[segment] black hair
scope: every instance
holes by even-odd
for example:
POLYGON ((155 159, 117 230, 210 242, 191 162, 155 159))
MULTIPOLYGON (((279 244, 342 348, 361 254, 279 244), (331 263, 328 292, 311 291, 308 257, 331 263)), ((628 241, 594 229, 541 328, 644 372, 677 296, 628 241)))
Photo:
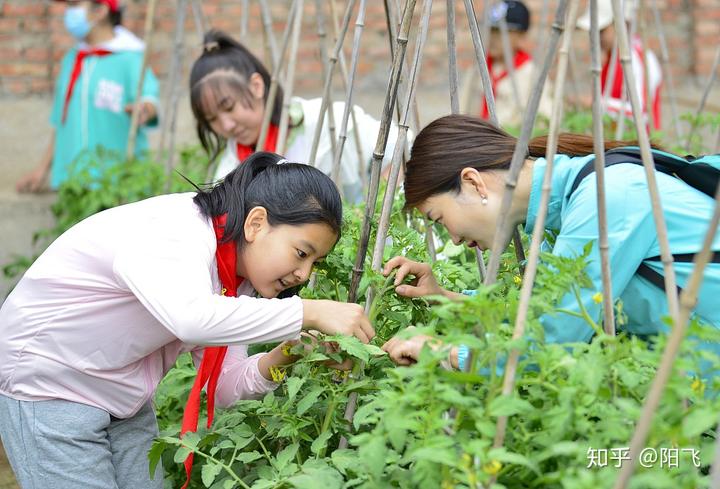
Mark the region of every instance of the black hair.
MULTIPOLYGON (((201 95, 203 89, 207 84, 215 93, 228 88, 241 95, 241 102, 249 107, 252 101, 248 85, 251 76, 256 72, 261 76, 265 86, 264 100, 266 103, 271 82, 271 75, 261 61, 239 42, 220 30, 211 30, 204 35, 202 55, 193 63, 190 75, 190 94, 191 106, 196 122, 197 133, 203 147, 214 161, 223 147, 223 139, 212 131, 204 115, 201 95)), ((278 85, 271 121, 275 125, 279 124, 282 109, 283 89, 278 85)))
POLYGON ((246 217, 252 208, 259 206, 266 208, 269 225, 298 225, 316 223, 326 224, 334 231, 339 241, 342 224, 342 201, 337 187, 329 177, 314 167, 304 164, 287 162, 278 164, 283 158, 278 154, 267 152, 256 152, 231 172, 219 183, 207 191, 200 189, 194 199, 195 204, 199 207, 204 216, 213 217, 228 213, 222 242, 235 240, 241 248, 244 244, 244 225, 246 217))
MULTIPOLYGON (((117 11, 112 11, 108 6, 108 12, 107 21, 112 27, 116 27, 122 25, 122 21, 123 17, 124 7, 119 7, 117 11)), ((94 0, 94 5, 104 5, 106 4, 101 4, 98 0, 94 0)))

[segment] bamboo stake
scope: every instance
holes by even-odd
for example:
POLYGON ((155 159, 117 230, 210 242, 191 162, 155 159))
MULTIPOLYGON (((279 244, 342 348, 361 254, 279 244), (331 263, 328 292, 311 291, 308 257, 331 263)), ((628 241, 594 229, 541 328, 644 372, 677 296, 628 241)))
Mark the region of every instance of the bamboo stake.
POLYGON ((662 24, 657 4, 657 0, 652 0, 652 7, 655 25, 660 44, 661 62, 667 84, 673 122, 674 131, 677 138, 681 138, 682 134, 680 127, 680 121, 672 72, 670 65, 670 61, 665 32, 662 24))
MULTIPOLYGON (((557 16, 553 29, 558 36, 564 31, 562 43, 558 57, 558 69, 556 83, 554 89, 553 107, 545 156, 546 162, 543 179, 541 199, 533 231, 530 249, 530 257, 523 278, 513 336, 513 340, 521 339, 524 335, 525 325, 540 254, 540 244, 544 238, 546 218, 552 182, 552 175, 557 148, 559 131, 563 110, 563 94, 568 64, 568 54, 572 36, 572 29, 565 30, 564 17, 557 16)), ((510 354, 506 365, 502 391, 502 395, 507 396, 511 394, 515 386, 515 376, 519 358, 519 350, 513 349, 510 354)), ((496 425, 496 432, 493 447, 503 447, 506 432, 508 416, 499 416, 496 425)), ((570 0, 568 18, 568 25, 574 26, 578 8, 578 0, 570 0)), ((562 3, 558 11, 565 7, 562 3)))
MULTIPOLYGON (((647 116, 647 122, 648 130, 652 130, 654 127, 654 114, 652 108, 652 93, 650 83, 650 72, 648 60, 644 58, 643 69, 644 84, 643 88, 645 96, 644 97, 647 116)), ((636 15, 639 17, 638 25, 638 29, 643 48, 646 50, 648 49, 648 41, 646 24, 646 20, 644 14, 646 7, 646 0, 639 0, 639 8, 636 15)))
POLYGON ((396 102, 399 83, 407 46, 409 32, 416 0, 406 0, 400 32, 397 38, 397 45, 394 56, 391 73, 382 113, 381 122, 371 164, 371 173, 366 202, 364 220, 348 293, 348 302, 356 302, 359 285, 364 269, 365 258, 367 253, 372 221, 374 217, 380 177, 380 171, 391 124, 392 112, 396 102))
MULTIPOLYGON (((327 73, 330 66, 326 42, 327 34, 325 30, 325 15, 322 6, 322 0, 316 0, 316 13, 319 44, 322 66, 322 76, 323 80, 327 77, 327 73)), ((328 110, 328 126, 331 148, 331 153, 334 157, 337 151, 336 138, 336 127, 334 110, 328 110)), ((332 93, 328 103, 329 107, 333 107, 332 93)))
POLYGON ((297 4, 299 0, 293 0, 288 16, 288 20, 283 35, 278 61, 271 75, 271 82, 265 106, 262 124, 255 151, 261 151, 264 146, 273 112, 278 88, 278 81, 287 50, 292 29, 294 16, 298 14, 297 4))
POLYGON ((315 166, 319 144, 326 112, 328 108, 332 86, 332 79, 335 65, 337 64, 339 55, 346 35, 354 7, 358 0, 350 0, 346 8, 340 35, 337 39, 330 60, 330 65, 327 70, 324 82, 323 96, 317 124, 316 126, 310 153, 308 160, 308 164, 315 166))
POLYGON ((200 0, 191 0, 191 5, 193 13, 193 17, 200 41, 202 43, 204 38, 204 34, 208 31, 208 23, 204 15, 200 4, 200 0))
POLYGON ((360 42, 364 27, 366 2, 365 0, 360 0, 360 5, 356 19, 349 75, 345 105, 343 113, 337 147, 332 166, 332 179, 340 188, 341 180, 341 159, 347 137, 347 128, 352 107, 353 107, 353 93, 355 78, 359 56, 360 42))
POLYGON ((293 34, 289 56, 289 60, 286 77, 284 85, 283 103, 280 120, 279 131, 276 147, 276 152, 280 154, 284 154, 289 128, 289 112, 294 86, 294 81, 296 70, 297 53, 299 44, 302 27, 302 20, 304 9, 304 0, 297 0, 296 12, 294 18, 293 34))
POLYGON ((714 147, 713 152, 716 153, 720 152, 720 124, 718 127, 715 144, 714 147))
MULTIPOLYGON (((389 228, 390 218, 404 150, 406 144, 409 127, 408 121, 412 105, 412 100, 416 94, 417 77, 422 61, 422 52, 427 36, 432 6, 432 0, 424 0, 420 28, 415 48, 415 53, 409 81, 409 91, 406 96, 405 107, 399 126, 398 137, 394 149, 390 174, 383 201, 382 209, 377 231, 371 267, 376 271, 381 271, 386 238, 389 228)), ((352 422, 357 404, 357 393, 353 392, 349 398, 345 413, 345 420, 352 422)), ((368 314, 372 301, 371 294, 369 294, 365 303, 365 309, 368 314)), ((344 448, 341 441, 340 448, 344 448)))
POLYGON ((148 68, 148 59, 152 44, 153 24, 156 4, 156 0, 149 0, 146 12, 144 30, 145 48, 143 52, 143 56, 140 73, 134 99, 126 151, 126 158, 129 160, 135 157, 135 151, 137 134, 139 123, 139 118, 142 102, 142 97, 145 74, 148 68))
POLYGON ((591 64, 593 99, 593 134, 595 158, 594 165, 596 176, 598 215, 599 249, 601 261, 603 296, 604 330, 607 335, 615 336, 614 306, 609 258, 609 245, 607 233, 607 219, 605 183, 605 155, 602 113, 600 46, 598 23, 598 0, 590 0, 591 20, 590 36, 591 54, 591 64))
POLYGON ((176 131, 176 126, 179 100, 181 90, 179 80, 182 67, 184 28, 187 6, 187 0, 177 0, 177 8, 173 55, 171 61, 169 83, 169 93, 167 105, 167 112, 163 118, 163 131, 161 137, 160 145, 161 151, 165 149, 164 141, 169 129, 170 137, 166 167, 166 175, 167 179, 166 184, 165 191, 169 193, 171 184, 171 176, 174 166, 176 131))
POLYGON ((540 21, 536 35, 535 50, 533 54, 533 59, 540 59, 541 54, 545 52, 544 44, 545 44, 547 26, 548 22, 547 22, 549 11, 549 0, 543 0, 540 15, 540 21))
POLYGON ((498 21, 501 37, 501 41, 504 61, 506 69, 510 78, 513 97, 515 105, 517 111, 522 111, 522 102, 520 94, 515 71, 514 60, 512 53, 512 49, 510 45, 509 34, 507 22, 504 16, 498 21))
POLYGON ((276 40, 273 31, 273 26, 271 13, 266 0, 261 0, 259 1, 261 12, 261 16, 265 38, 266 47, 269 51, 270 65, 270 69, 274 71, 278 63, 278 50, 276 40))
MULTIPOLYGON (((353 125, 353 135, 355 142, 355 147, 358 160, 358 170, 363 189, 365 189, 367 185, 366 160, 364 154, 362 141, 360 136, 359 127, 357 121, 355 108, 353 105, 351 114, 353 125)), ((338 61, 340 68, 340 72, 342 76, 343 87, 346 91, 348 83, 348 75, 344 51, 340 49, 338 61)), ((337 40, 339 29, 335 4, 335 0, 330 0, 331 11, 333 32, 337 40)), ((332 145, 336 144, 334 131, 330 133, 333 140, 332 145)), ((334 124, 334 114, 328 122, 334 124)))
POLYGON ((458 71, 457 64, 456 41, 455 0, 447 0, 446 6, 447 22, 447 38, 449 65, 449 85, 451 108, 451 114, 459 114, 458 83, 458 71))
MULTIPOLYGON (((621 91, 621 101, 618 122, 616 126, 615 140, 622 140, 625 129, 626 117, 626 112, 625 108, 629 91, 629 87, 628 80, 623 76, 621 91)), ((634 16, 630 24, 629 42, 632 42, 635 36, 636 26, 636 19, 634 16)), ((641 114, 645 117, 643 108, 641 105, 641 114)), ((630 65, 632 68, 632 57, 630 54, 630 65)), ((631 44, 629 49, 632 49, 631 44)), ((622 25, 625 27, 626 23, 622 25)), ((637 88, 635 85, 633 89, 637 88)), ((622 64, 622 57, 621 62, 622 64)))
POLYGON ((433 263, 437 260, 436 254, 435 241, 435 237, 431 223, 426 219, 424 219, 425 227, 425 235, 428 252, 430 259, 431 263, 433 263))
POLYGON ((486 60, 487 59, 483 41, 480 36, 479 30, 472 0, 464 0, 466 12, 475 51, 476 58, 480 72, 485 100, 489 114, 489 119, 493 124, 498 125, 494 97, 492 90, 492 86, 491 79, 486 60))
POLYGON ((240 35, 243 40, 245 39, 248 33, 249 7, 249 0, 242 0, 241 5, 242 10, 241 17, 240 35))
MULTIPOLYGON (((716 52, 710 74, 706 84, 705 89, 698 108, 696 117, 699 118, 704 111, 708 96, 715 81, 716 80, 718 67, 720 63, 720 44, 716 51, 716 52)), ((686 150, 690 151, 692 140, 698 126, 697 121, 693 121, 687 138, 686 146, 686 150)))
MULTIPOLYGON (((654 414, 660 402, 664 389, 671 374, 674 362, 681 343, 685 335, 690 315, 697 302, 697 295, 703 279, 703 273, 712 255, 712 248, 720 221, 720 186, 718 186, 715 196, 715 206, 708 230, 704 238, 702 249, 695 257, 692 271, 685 288, 680 295, 680 308, 673 327, 655 377, 648 393, 634 434, 631 440, 628 455, 628 463, 624 463, 613 489, 624 489, 633 473, 638 455, 645 444, 654 414)), ((714 487, 718 487, 718 479, 717 468, 713 467, 714 487)))
POLYGON ((659 193, 650 144, 640 103, 634 73, 631 66, 629 41, 620 0, 612 0, 615 20, 615 29, 619 39, 620 57, 624 78, 628 91, 644 168, 646 173, 653 213, 663 265, 666 293, 668 301, 670 315, 676 325, 678 320, 678 300, 673 260, 668 241, 667 230, 659 193))
POLYGON ((613 46, 611 50, 609 61, 608 74, 605 85, 603 88, 603 107, 606 111, 608 104, 608 100, 617 75, 617 59, 619 54, 617 34, 613 42, 613 46))
POLYGON ((527 147, 536 116, 544 84, 558 46, 560 34, 563 28, 566 9, 568 0, 560 0, 557 9, 542 68, 538 73, 534 82, 534 89, 530 96, 523 120, 520 136, 516 145, 506 179, 506 187, 501 204, 500 211, 501 220, 495 234, 484 284, 489 285, 495 282, 503 248, 509 240, 514 224, 507 221, 506 217, 509 211, 518 176, 523 166, 528 151, 527 147))

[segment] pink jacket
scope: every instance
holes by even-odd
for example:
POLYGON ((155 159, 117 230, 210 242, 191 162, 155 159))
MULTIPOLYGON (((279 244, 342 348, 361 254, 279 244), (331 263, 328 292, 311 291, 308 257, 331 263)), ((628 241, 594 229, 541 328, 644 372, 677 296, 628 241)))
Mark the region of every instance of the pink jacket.
POLYGON ((36 260, 0 308, 0 393, 19 400, 63 399, 99 407, 122 419, 131 416, 152 397, 157 385, 181 353, 191 351, 197 363, 201 355, 201 345, 230 345, 216 393, 218 406, 228 406, 240 398, 257 397, 277 386, 260 375, 256 364, 261 354, 247 358, 246 344, 278 341, 298 337, 301 328, 303 308, 299 297, 279 300, 248 297, 254 291, 247 281, 241 287, 237 298, 221 297, 215 257, 216 238, 210 221, 202 216, 192 200, 192 193, 161 196, 107 210, 84 220, 63 234, 36 260))

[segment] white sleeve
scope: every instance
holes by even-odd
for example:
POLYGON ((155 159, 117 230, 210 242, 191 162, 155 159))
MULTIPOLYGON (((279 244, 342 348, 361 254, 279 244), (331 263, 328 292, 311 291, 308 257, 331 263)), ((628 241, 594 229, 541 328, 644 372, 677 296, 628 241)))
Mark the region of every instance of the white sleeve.
POLYGON ((267 299, 248 297, 225 297, 214 293, 211 271, 216 267, 214 236, 206 224, 197 219, 179 222, 169 215, 168 220, 145 232, 131 243, 122 243, 113 263, 113 271, 121 287, 126 287, 159 322, 181 341, 188 344, 209 345, 250 344, 279 341, 296 337, 300 331, 304 314, 300 297, 284 299, 267 299))
POLYGON ((225 150, 219 156, 220 160, 214 175, 214 181, 220 180, 233 170, 239 165, 239 160, 235 151, 236 143, 234 139, 230 139, 227 143, 225 150))

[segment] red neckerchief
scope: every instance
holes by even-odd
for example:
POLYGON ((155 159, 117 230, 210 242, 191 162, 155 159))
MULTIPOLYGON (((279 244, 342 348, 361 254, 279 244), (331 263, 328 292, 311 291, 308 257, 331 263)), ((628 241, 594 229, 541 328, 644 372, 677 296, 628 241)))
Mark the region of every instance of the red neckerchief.
MULTIPOLYGON (((277 125, 270 124, 264 146, 265 151, 275 152, 279 130, 277 125)), ((255 147, 244 145, 237 143, 237 155, 241 164, 249 156, 255 152, 255 147)))
POLYGON ((113 53, 113 52, 105 49, 97 48, 91 48, 77 51, 74 63, 66 93, 64 103, 62 117, 62 123, 64 123, 66 119, 69 102, 73 92, 75 84, 81 73, 83 60, 89 56, 105 56, 113 53))
MULTIPOLYGON (((496 75, 493 74, 492 67, 493 62, 492 57, 488 56, 486 59, 488 70, 491 76, 492 90, 494 96, 497 92, 497 84, 508 75, 507 67, 496 75)), ((514 60, 514 67, 515 69, 519 68, 527 62, 531 60, 531 56, 526 52, 522 50, 518 50, 515 55, 514 60)), ((482 119, 489 119, 489 111, 485 99, 483 97, 481 112, 482 119)))
MULTIPOLYGON (((181 427, 181 438, 187 431, 196 432, 198 423, 202 390, 207 382, 207 428, 211 426, 214 415, 215 392, 223 361, 227 351, 227 345, 218 347, 205 347, 197 375, 186 404, 181 427)), ((223 237, 227 214, 212 218, 217 241, 216 258, 219 276, 222 288, 222 296, 237 297, 237 289, 244 279, 236 274, 237 253, 235 241, 221 242, 223 237)), ((184 463, 186 471, 187 479, 182 488, 186 488, 190 480, 193 462, 193 453, 190 453, 184 463)))

